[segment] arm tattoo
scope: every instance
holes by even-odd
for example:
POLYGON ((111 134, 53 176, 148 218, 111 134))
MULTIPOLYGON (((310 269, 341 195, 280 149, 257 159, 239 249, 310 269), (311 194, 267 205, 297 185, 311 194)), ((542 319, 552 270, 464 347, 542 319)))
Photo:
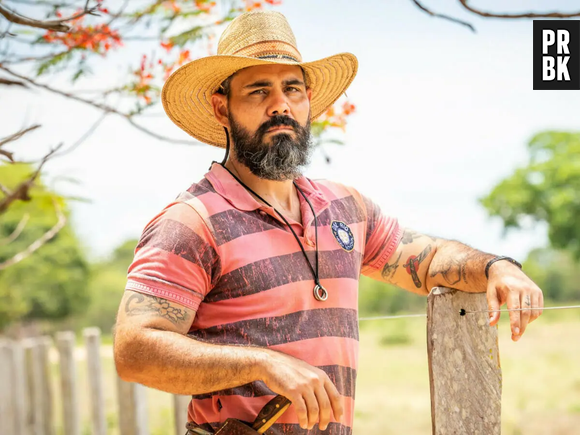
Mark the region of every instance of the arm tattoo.
POLYGON ((168 300, 153 296, 147 296, 137 293, 129 297, 125 306, 125 312, 129 315, 154 314, 168 320, 177 325, 181 322, 188 320, 189 314, 183 309, 173 306, 168 300))
POLYGON ((434 241, 436 241, 436 238, 422 234, 412 230, 406 229, 403 234, 401 241, 404 244, 409 244, 413 242, 417 239, 423 237, 428 237, 434 241))
POLYGON ((403 265, 407 270, 407 271, 412 277, 414 283, 417 288, 421 288, 422 284, 418 275, 418 270, 421 262, 428 256, 432 249, 431 245, 428 245, 418 256, 412 255, 408 258, 407 263, 403 265))
POLYGON ((387 263, 384 267, 381 273, 383 279, 388 279, 393 278, 394 275, 396 271, 399 266, 399 261, 401 257, 402 253, 399 253, 399 257, 395 260, 394 264, 391 264, 387 263))
POLYGON ((456 284, 462 280, 467 284, 467 278, 466 265, 463 259, 458 259, 454 257, 448 257, 443 264, 441 264, 438 270, 433 271, 430 275, 433 279, 437 274, 441 274, 446 283, 450 285, 456 284))

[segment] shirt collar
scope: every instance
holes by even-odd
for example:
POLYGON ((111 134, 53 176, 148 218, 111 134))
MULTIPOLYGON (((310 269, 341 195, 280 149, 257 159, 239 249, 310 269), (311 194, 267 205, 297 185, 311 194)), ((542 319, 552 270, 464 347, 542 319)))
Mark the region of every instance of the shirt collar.
MULTIPOLYGON (((263 207, 263 204, 256 199, 223 167, 217 163, 213 163, 209 172, 205 173, 205 178, 210 182, 218 194, 228 201, 231 205, 240 210, 247 211, 252 211, 263 207)), ((326 198, 321 190, 312 181, 302 176, 294 180, 296 184, 300 188, 311 203, 316 214, 317 215, 330 205, 330 201, 326 198)), ((300 202, 304 201, 303 197, 299 194, 300 202)))

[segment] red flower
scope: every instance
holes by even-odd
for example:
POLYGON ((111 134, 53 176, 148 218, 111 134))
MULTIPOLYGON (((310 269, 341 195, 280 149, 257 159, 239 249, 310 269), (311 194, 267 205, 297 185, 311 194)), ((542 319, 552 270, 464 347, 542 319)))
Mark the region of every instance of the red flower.
POLYGON ((163 47, 167 52, 170 52, 174 46, 173 42, 169 41, 165 42, 161 42, 160 44, 162 48, 163 47))

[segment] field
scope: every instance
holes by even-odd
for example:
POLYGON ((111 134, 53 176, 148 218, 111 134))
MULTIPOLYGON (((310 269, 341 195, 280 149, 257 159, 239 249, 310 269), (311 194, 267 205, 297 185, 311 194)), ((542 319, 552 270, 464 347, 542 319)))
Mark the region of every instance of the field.
MULTIPOLYGON (((503 435, 563 435, 580 434, 580 310, 547 312, 527 330, 523 338, 517 343, 511 342, 506 316, 500 326, 500 348, 503 373, 502 430, 503 435)), ((355 434, 393 434, 422 435, 431 433, 429 387, 427 366, 425 320, 420 318, 365 322, 361 324, 360 363, 356 396, 355 434)), ((172 434, 173 420, 170 395, 150 389, 147 393, 149 424, 152 435, 172 434)), ((107 416, 111 435, 117 435, 117 412, 115 376, 110 345, 103 345, 102 352, 106 386, 107 416)), ((78 370, 83 428, 83 435, 90 434, 89 409, 84 354, 80 348, 78 370)))

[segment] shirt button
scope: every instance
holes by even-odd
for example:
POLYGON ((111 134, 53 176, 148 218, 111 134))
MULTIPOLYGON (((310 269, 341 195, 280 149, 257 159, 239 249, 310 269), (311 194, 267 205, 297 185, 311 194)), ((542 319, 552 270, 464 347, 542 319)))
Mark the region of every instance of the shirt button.
POLYGON ((311 247, 314 247, 315 245, 315 243, 314 242, 310 240, 306 240, 306 244, 311 247))

